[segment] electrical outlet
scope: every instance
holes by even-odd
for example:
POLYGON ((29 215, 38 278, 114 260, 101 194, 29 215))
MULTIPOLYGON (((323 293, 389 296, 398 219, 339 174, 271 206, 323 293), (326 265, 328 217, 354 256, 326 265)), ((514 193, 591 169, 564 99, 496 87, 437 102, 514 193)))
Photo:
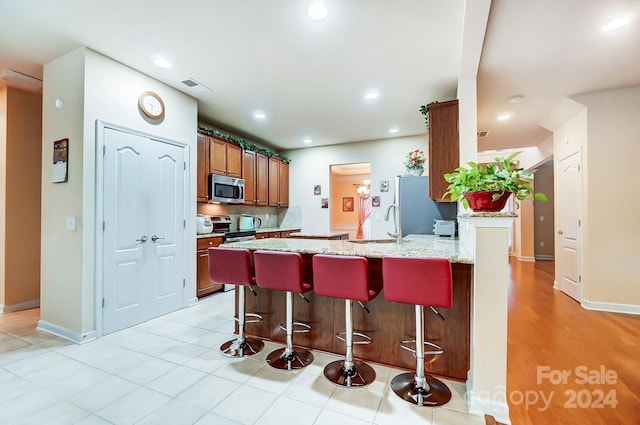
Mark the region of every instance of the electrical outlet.
POLYGON ((66 222, 66 229, 69 231, 75 231, 76 225, 75 221, 75 217, 67 217, 66 222))
POLYGON ((545 245, 544 241, 542 241, 538 244, 540 244, 540 247, 544 247, 545 245))
POLYGON ((380 214, 376 214, 375 219, 376 221, 380 221, 381 219, 381 218, 380 214))
POLYGON ((544 216, 539 216, 539 221, 542 222, 544 221, 544 216))

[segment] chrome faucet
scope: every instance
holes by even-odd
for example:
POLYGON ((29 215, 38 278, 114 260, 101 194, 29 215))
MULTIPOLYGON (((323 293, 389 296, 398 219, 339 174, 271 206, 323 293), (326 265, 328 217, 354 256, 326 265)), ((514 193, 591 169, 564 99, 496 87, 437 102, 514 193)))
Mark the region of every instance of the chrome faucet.
POLYGON ((396 239, 397 244, 401 243, 402 237, 402 233, 400 224, 400 220, 399 207, 397 204, 393 203, 393 204, 389 205, 384 218, 385 221, 389 221, 389 216, 392 209, 394 209, 394 214, 393 218, 394 224, 394 233, 386 232, 389 236, 396 239))

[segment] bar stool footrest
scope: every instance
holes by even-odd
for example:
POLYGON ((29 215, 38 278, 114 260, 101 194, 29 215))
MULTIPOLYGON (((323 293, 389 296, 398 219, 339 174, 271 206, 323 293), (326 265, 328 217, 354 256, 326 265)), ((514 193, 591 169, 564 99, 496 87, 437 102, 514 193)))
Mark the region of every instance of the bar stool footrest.
MULTIPOLYGON (((358 337, 363 339, 357 341, 353 339, 352 344, 355 345, 364 345, 371 344, 373 339, 369 336, 363 333, 358 332, 354 332, 352 333, 353 337, 358 337)), ((342 341, 346 342, 346 337, 342 335, 346 335, 346 332, 341 332, 336 334, 336 338, 337 338, 342 341)))
MULTIPOLYGON (((426 341, 424 341, 424 346, 427 347, 434 348, 436 351, 425 351, 424 354, 427 355, 431 355, 435 356, 443 354, 444 350, 437 344, 426 341)), ((415 354, 417 349, 408 345, 408 344, 412 344, 415 346, 416 340, 404 340, 400 342, 400 347, 405 350, 409 351, 415 354)), ((432 360, 431 361, 435 360, 435 358, 432 360)))
MULTIPOLYGON (((263 320, 263 316, 259 314, 253 313, 245 313, 245 324, 256 323, 258 323, 263 320), (249 318, 253 318, 249 320, 246 319, 249 318)), ((234 316, 234 320, 239 323, 239 318, 236 316, 234 316)))
MULTIPOLYGON (((293 322, 293 328, 292 333, 306 333, 310 332, 311 328, 311 326, 305 323, 297 322, 293 322), (294 329, 297 327, 301 328, 303 329, 294 329)), ((287 330, 283 323, 280 323, 278 326, 279 330, 286 332, 287 330)))

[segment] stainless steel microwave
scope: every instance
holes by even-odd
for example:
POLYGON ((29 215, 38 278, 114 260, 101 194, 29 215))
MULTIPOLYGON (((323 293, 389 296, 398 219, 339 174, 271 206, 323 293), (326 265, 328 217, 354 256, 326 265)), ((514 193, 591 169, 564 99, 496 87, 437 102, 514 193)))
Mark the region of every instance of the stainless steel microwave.
POLYGON ((236 204, 244 202, 244 180, 239 178, 235 178, 214 174, 210 174, 208 180, 209 200, 213 202, 227 203, 236 204))

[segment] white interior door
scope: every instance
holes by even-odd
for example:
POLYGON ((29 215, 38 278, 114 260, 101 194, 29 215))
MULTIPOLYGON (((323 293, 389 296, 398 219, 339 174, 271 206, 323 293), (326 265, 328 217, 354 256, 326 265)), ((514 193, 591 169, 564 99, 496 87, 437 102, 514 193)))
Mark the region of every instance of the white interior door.
POLYGON ((186 275, 185 242, 185 148, 150 139, 136 134, 104 128, 103 214, 104 220, 103 253, 103 334, 122 329, 183 307, 184 280, 186 275))
POLYGON ((560 160, 558 169, 559 181, 559 196, 557 200, 559 204, 559 227, 557 231, 559 239, 560 253, 560 261, 558 265, 559 277, 559 288, 565 293, 578 301, 582 300, 582 241, 581 232, 582 200, 582 179, 581 152, 578 151, 560 160))

